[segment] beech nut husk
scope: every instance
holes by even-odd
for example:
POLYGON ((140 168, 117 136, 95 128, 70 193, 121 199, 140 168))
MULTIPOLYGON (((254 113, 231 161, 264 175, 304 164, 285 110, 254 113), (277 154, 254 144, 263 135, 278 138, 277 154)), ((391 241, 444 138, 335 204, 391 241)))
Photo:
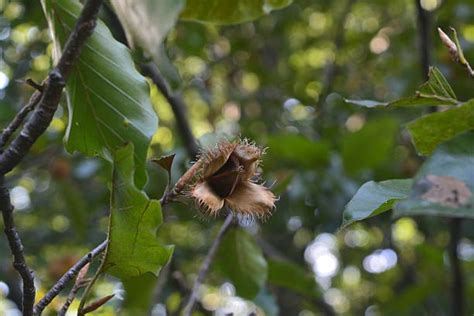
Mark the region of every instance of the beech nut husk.
POLYGON ((276 197, 268 188, 254 181, 258 176, 257 172, 264 151, 249 141, 245 140, 236 142, 220 141, 215 148, 202 153, 197 163, 199 167, 196 171, 196 176, 187 193, 196 203, 197 207, 204 213, 213 216, 219 215, 219 211, 225 206, 238 214, 260 218, 268 217, 275 206, 276 197))

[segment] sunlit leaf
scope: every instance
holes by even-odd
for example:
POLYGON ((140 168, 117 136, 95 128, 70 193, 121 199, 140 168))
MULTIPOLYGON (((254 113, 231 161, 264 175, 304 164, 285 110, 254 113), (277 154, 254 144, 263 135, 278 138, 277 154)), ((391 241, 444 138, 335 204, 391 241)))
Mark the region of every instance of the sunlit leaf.
MULTIPOLYGON (((66 135, 66 148, 72 152, 76 150, 88 155, 100 155, 108 160, 112 160, 112 152, 118 147, 128 142, 132 142, 135 146, 136 184, 141 188, 146 182, 145 160, 149 143, 157 127, 158 121, 149 99, 149 87, 144 77, 137 72, 130 54, 126 47, 114 39, 106 26, 99 20, 98 25, 84 47, 67 83, 69 119, 66 135)), ((77 0, 43 0, 43 5, 54 39, 56 55, 60 52, 80 13, 82 6, 77 0)))
POLYGON ((456 107, 445 111, 433 113, 422 117, 408 124, 408 129, 412 138, 412 140, 418 152, 423 155, 428 155, 435 149, 437 145, 448 140, 465 131, 474 129, 474 99, 471 100, 456 107))
POLYGON ((395 216, 412 215, 434 215, 452 217, 459 217, 474 218, 474 133, 467 132, 439 146, 435 151, 432 156, 427 159, 415 177, 413 189, 410 198, 397 204, 395 211, 395 216))
POLYGON ((181 16, 182 19, 193 20, 218 24, 232 24, 239 23, 256 19, 264 14, 268 14, 274 10, 283 8, 291 4, 292 0, 237 0, 233 1, 221 0, 210 0, 206 1, 194 0, 187 0, 186 6, 181 16))
POLYGON ((227 232, 220 246, 216 261, 219 268, 222 272, 236 286, 237 295, 241 296, 245 298, 252 299, 256 296, 265 283, 267 279, 268 266, 260 248, 258 246, 252 236, 242 229, 236 228, 227 232))
POLYGON ((133 144, 128 145, 116 151, 114 157, 114 167, 112 185, 110 217, 108 238, 109 242, 103 265, 103 271, 124 280, 139 276, 147 272, 157 275, 161 268, 170 258, 172 251, 172 247, 163 245, 157 240, 156 233, 157 228, 162 222, 161 204, 156 200, 150 200, 145 193, 134 186, 133 179, 134 166, 133 159, 133 144))
POLYGON ((371 181, 362 185, 346 206, 344 210, 342 228, 347 226, 356 221, 359 221, 382 213, 391 209, 397 201, 408 198, 413 181, 410 179, 395 179, 378 182, 371 181))

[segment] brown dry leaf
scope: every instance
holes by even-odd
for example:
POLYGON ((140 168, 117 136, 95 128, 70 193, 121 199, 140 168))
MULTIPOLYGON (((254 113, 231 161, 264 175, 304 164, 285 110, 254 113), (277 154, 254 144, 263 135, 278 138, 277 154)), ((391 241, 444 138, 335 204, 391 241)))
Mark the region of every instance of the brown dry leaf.
POLYGON ((429 175, 425 178, 430 185, 429 189, 420 197, 423 199, 432 202, 438 203, 445 206, 457 208, 465 205, 469 203, 472 194, 470 190, 464 182, 457 179, 453 177, 445 176, 429 175))

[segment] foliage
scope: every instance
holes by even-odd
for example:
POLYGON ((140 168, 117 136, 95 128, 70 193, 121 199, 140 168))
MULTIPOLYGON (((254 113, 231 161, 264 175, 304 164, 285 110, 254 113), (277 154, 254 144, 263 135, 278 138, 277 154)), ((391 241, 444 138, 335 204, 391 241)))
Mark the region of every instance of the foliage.
MULTIPOLYGON (((436 35, 436 26, 455 26, 459 32, 455 45, 463 61, 474 61, 474 6, 464 1, 420 1, 431 15, 429 50, 431 68, 424 84, 423 54, 414 1, 313 1, 307 0, 225 1, 219 0, 141 1, 112 0, 104 5, 95 32, 88 41, 67 83, 66 97, 48 129, 17 168, 6 176, 6 185, 10 188, 17 228, 24 243, 28 264, 34 270, 39 299, 73 263, 107 237, 110 243, 102 266, 95 260, 90 266, 97 279, 89 294, 91 302, 115 293, 115 297, 97 310, 98 315, 141 315, 166 311, 170 316, 181 312, 222 219, 203 219, 191 203, 175 203, 161 207, 158 200, 167 188, 169 175, 173 185, 195 159, 187 156, 179 122, 172 109, 173 98, 181 100, 193 134, 203 146, 224 138, 248 137, 266 149, 260 178, 280 197, 273 215, 263 222, 242 217, 225 235, 197 296, 196 314, 253 313, 260 315, 378 314, 389 315, 451 314, 451 267, 447 218, 462 218, 458 248, 459 263, 464 279, 465 314, 474 313, 474 269, 472 220, 474 212, 473 153, 474 105, 471 81, 462 62, 457 65, 436 35), (165 92, 137 70, 151 61, 157 65, 169 91, 165 92), (175 153, 164 170, 146 161, 175 153)), ((77 0, 0 1, 0 126, 6 126, 33 92, 24 82, 29 77, 40 83, 54 65, 82 7, 77 0)), ((21 305, 21 289, 9 255, 0 255, 0 312, 15 313, 21 305)), ((56 314, 68 295, 67 287, 43 314, 56 314)), ((0 254, 10 253, 6 239, 1 237, 0 254)), ((69 311, 79 308, 75 300, 69 311)))

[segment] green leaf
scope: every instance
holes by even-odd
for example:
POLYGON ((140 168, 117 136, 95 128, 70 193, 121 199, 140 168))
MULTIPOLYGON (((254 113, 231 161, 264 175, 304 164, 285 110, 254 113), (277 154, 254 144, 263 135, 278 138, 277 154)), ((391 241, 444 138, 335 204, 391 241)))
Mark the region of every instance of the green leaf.
POLYGON ((123 284, 125 292, 125 297, 124 301, 120 310, 120 315, 130 316, 137 315, 147 315, 153 302, 153 292, 156 286, 157 278, 154 274, 148 272, 139 276, 123 281, 123 284))
MULTIPOLYGON (((67 84, 69 120, 65 138, 68 151, 79 151, 87 155, 100 155, 107 160, 111 160, 112 153, 118 147, 128 142, 132 142, 135 146, 135 163, 137 170, 135 174, 137 186, 142 187, 146 182, 145 160, 150 140, 157 128, 158 120, 150 102, 149 87, 144 77, 137 72, 128 49, 113 38, 110 32, 102 22, 98 21, 97 27, 92 35, 87 41, 78 60, 75 65, 67 84)), ((43 7, 53 34, 56 56, 60 52, 81 11, 82 6, 79 2, 70 0, 43 0, 43 7)))
POLYGON ((306 168, 315 168, 315 167, 327 164, 329 160, 330 148, 328 144, 324 142, 315 142, 299 135, 287 134, 289 135, 280 135, 270 136, 267 143, 269 148, 265 161, 266 165, 280 164, 294 167, 296 166, 306 168))
POLYGON ((420 87, 420 92, 428 94, 442 97, 450 99, 456 100, 457 98, 453 90, 446 79, 439 70, 435 67, 430 67, 429 72, 429 80, 420 87))
POLYGON ((342 156, 345 169, 350 173, 354 173, 361 170, 379 167, 390 158, 394 145, 395 139, 395 135, 398 129, 398 125, 397 121, 391 118, 383 118, 371 121, 365 124, 359 131, 346 135, 342 141, 342 156))
POLYGON ((465 131, 474 129, 474 99, 472 99, 456 107, 442 112, 438 112, 424 116, 408 124, 408 129, 411 135, 414 144, 419 154, 424 155, 428 155, 435 149, 437 145, 444 142, 465 131))
POLYGON ((229 278, 236 288, 237 295, 245 298, 252 299, 258 294, 260 290, 266 282, 268 269, 267 263, 263 255, 261 250, 255 242, 252 236, 244 230, 239 228, 235 228, 227 232, 220 246, 216 261, 219 268, 224 275, 229 278))
POLYGON ((389 102, 383 102, 372 100, 361 100, 343 99, 346 103, 369 108, 384 108, 386 107, 393 108, 416 107, 429 106, 454 105, 458 103, 456 100, 427 94, 418 93, 415 96, 404 98, 389 102))
POLYGON ((391 209, 397 201, 408 198, 413 181, 410 179, 395 179, 378 182, 371 181, 363 184, 345 207, 341 228, 346 227, 354 222, 366 219, 382 213, 391 209))
POLYGON ((410 198, 397 204, 395 208, 395 216, 414 215, 431 215, 453 217, 457 217, 474 218, 474 132, 467 132, 439 146, 431 157, 427 159, 418 172, 415 178, 413 189, 410 198))
POLYGON ((144 192, 136 188, 133 182, 134 165, 133 160, 133 145, 129 144, 117 150, 114 156, 114 167, 112 183, 111 204, 108 238, 109 242, 104 261, 102 270, 123 280, 139 276, 147 272, 157 275, 162 266, 168 261, 172 253, 172 247, 160 244, 156 237, 156 230, 162 222, 162 215, 160 203, 156 200, 150 200, 144 192))
POLYGON ((419 87, 419 91, 413 96, 389 102, 383 102, 371 100, 359 100, 343 99, 347 103, 369 108, 386 107, 396 108, 411 107, 430 106, 451 105, 455 105, 459 103, 455 94, 448 82, 439 70, 432 66, 429 71, 429 80, 419 87))
POLYGON ((316 283, 313 275, 309 273, 299 266, 291 262, 280 260, 268 260, 268 282, 274 285, 292 290, 296 293, 312 298, 316 298, 322 296, 316 283))
POLYGON ((292 0, 237 0, 233 1, 223 0, 209 0, 205 1, 197 0, 187 0, 187 4, 181 16, 182 19, 213 23, 218 24, 231 24, 240 23, 256 19, 265 14, 268 14, 274 10, 283 8, 291 4, 292 0))

